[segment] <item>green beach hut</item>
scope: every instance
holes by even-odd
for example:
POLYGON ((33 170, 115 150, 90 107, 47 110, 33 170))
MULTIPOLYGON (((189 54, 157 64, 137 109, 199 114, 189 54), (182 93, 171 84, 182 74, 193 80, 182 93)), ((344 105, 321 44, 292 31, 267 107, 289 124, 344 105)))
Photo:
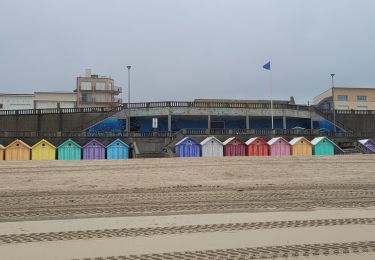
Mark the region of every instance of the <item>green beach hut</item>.
POLYGON ((58 160, 81 160, 81 146, 72 140, 70 139, 69 139, 65 141, 65 142, 58 146, 58 160))
POLYGON ((313 155, 334 155, 334 144, 331 140, 326 137, 315 137, 311 142, 313 145, 313 155))

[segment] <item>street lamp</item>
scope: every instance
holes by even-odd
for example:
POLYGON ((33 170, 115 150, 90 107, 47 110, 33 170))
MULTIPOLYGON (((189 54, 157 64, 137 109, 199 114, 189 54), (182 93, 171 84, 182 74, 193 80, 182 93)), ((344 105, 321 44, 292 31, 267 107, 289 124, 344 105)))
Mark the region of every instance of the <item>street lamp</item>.
POLYGON ((130 133, 131 129, 131 125, 130 122, 131 118, 130 105, 130 72, 131 66, 127 66, 128 74, 128 100, 127 104, 128 111, 127 128, 128 133, 130 133))
POLYGON ((333 117, 334 131, 336 134, 336 120, 335 105, 334 87, 334 80, 335 74, 331 73, 333 74, 330 74, 332 79, 332 101, 333 117))

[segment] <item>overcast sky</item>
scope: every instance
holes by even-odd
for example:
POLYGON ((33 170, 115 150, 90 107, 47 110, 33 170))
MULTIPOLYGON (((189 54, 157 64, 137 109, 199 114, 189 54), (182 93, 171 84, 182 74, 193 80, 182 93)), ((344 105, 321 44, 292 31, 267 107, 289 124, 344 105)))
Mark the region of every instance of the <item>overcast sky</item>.
POLYGON ((330 73, 336 73, 336 86, 375 86, 375 0, 369 0, 130 0, 0 0, 0 92, 13 93, 31 93, 35 91, 70 91, 75 88, 76 76, 83 74, 85 68, 91 68, 94 73, 112 76, 119 87, 127 88, 126 65, 132 65, 132 101, 190 100, 198 98, 269 99, 269 74, 261 68, 270 59, 272 66, 273 95, 275 99, 288 99, 293 95, 298 103, 306 102, 330 86, 330 73))

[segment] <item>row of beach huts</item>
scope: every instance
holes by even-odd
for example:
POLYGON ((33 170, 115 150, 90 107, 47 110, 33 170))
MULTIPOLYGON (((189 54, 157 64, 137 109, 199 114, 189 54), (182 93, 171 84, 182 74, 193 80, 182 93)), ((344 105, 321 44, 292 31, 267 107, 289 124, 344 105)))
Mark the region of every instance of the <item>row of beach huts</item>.
POLYGON ((238 156, 288 156, 293 155, 297 156, 320 155, 334 155, 335 145, 328 137, 317 137, 310 141, 304 137, 293 138, 290 142, 281 137, 275 137, 268 141, 260 137, 251 138, 245 142, 236 137, 229 138, 223 142, 213 136, 211 136, 200 142, 191 137, 185 137, 176 144, 176 153, 178 157, 203 157, 238 156))
MULTIPOLYGON (((200 142, 189 136, 182 139, 175 144, 175 148, 177 157, 211 157, 234 156, 287 156, 334 155, 335 145, 333 141, 326 137, 317 137, 310 141, 304 137, 298 137, 288 141, 281 137, 275 137, 268 141, 260 137, 255 137, 251 138, 245 142, 237 137, 232 137, 222 142, 214 136, 208 137, 200 142)), ((97 140, 93 139, 82 146, 71 139, 67 140, 57 147, 44 139, 31 146, 22 141, 17 139, 5 147, 0 144, 0 160, 84 160, 119 159, 129 159, 129 145, 118 138, 106 146, 97 140)), ((375 153, 375 142, 369 139, 358 141, 369 150, 375 153)))
POLYGON ((129 158, 129 145, 118 138, 106 146, 97 140, 93 139, 83 146, 81 146, 70 138, 57 147, 52 144, 45 139, 41 140, 34 145, 30 146, 21 140, 17 139, 5 147, 0 144, 0 160, 55 160, 56 158, 59 160, 90 160, 113 159, 125 159, 129 158))

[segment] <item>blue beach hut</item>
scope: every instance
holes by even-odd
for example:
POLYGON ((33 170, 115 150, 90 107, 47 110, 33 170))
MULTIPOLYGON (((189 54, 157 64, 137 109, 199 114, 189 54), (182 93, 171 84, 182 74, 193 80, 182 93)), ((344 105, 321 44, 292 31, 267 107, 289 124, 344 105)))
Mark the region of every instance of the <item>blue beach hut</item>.
POLYGON ((126 144, 126 143, 119 139, 117 139, 108 145, 107 146, 107 159, 128 159, 129 157, 129 145, 126 144))
POLYGON ((81 160, 81 146, 75 142, 71 139, 68 139, 60 145, 59 145, 57 149, 58 151, 58 160, 81 160))
POLYGON ((175 145, 176 153, 177 157, 200 157, 201 153, 201 146, 199 142, 198 142, 194 139, 190 137, 186 137, 182 139, 175 145))

